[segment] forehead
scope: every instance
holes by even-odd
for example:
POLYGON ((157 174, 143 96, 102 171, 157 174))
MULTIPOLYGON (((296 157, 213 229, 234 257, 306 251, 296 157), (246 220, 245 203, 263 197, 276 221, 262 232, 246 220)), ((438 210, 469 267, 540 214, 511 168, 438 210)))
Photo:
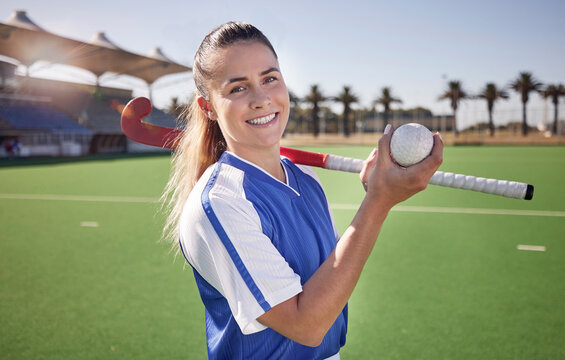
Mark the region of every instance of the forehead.
POLYGON ((278 62, 275 56, 269 47, 259 42, 239 42, 217 51, 216 51, 210 59, 213 66, 213 77, 216 82, 223 82, 236 77, 248 77, 259 73, 272 67, 278 68, 278 62))

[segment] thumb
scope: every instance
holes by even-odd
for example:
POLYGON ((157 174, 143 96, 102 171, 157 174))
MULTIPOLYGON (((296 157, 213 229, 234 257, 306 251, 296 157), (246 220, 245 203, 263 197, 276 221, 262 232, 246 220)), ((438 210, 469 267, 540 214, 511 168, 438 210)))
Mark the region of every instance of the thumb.
POLYGON ((394 131, 391 124, 388 124, 385 128, 383 135, 379 140, 378 145, 378 154, 383 156, 387 155, 390 160, 390 142, 392 135, 394 131))

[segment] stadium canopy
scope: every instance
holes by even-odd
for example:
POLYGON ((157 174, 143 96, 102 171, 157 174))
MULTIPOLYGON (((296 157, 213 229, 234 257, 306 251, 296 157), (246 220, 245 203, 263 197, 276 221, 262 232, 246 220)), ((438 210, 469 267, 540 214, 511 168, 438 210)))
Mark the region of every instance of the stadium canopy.
POLYGON ((36 24, 28 17, 25 11, 15 11, 5 23, 0 23, 0 54, 15 59, 25 66, 26 70, 37 61, 46 61, 52 63, 69 65, 88 70, 96 76, 98 82, 100 77, 105 73, 134 76, 143 80, 150 86, 156 80, 165 75, 183 72, 190 72, 192 68, 177 63, 165 56, 158 47, 147 56, 140 55, 122 49, 110 41, 103 32, 96 33, 88 42, 84 42, 60 36, 47 31, 36 24))

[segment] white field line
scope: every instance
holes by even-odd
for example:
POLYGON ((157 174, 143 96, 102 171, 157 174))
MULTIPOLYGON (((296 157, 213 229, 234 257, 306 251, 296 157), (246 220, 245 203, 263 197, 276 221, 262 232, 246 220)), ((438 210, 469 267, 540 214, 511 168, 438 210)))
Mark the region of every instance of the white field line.
POLYGON ((92 196, 72 195, 38 194, 0 194, 0 199, 34 200, 44 200, 67 201, 103 202, 134 203, 156 203, 160 200, 156 198, 136 197, 125 197, 103 196, 92 196))
MULTIPOLYGON (((397 205, 391 210, 397 212, 441 213, 475 214, 498 215, 532 216, 551 217, 565 217, 565 211, 524 210, 500 209, 472 208, 438 207, 412 206, 397 205)), ((0 199, 35 200, 75 201, 97 202, 140 203, 157 203, 160 201, 156 198, 138 197, 91 196, 72 195, 37 194, 0 194, 0 199)), ((330 204, 330 207, 335 210, 358 210, 359 204, 330 204)))
POLYGON ((546 251, 546 247, 545 246, 527 245, 518 245, 517 248, 518 250, 533 251, 545 252, 546 251))
MULTIPOLYGON (((565 212, 557 211, 529 210, 496 209, 476 208, 465 208, 443 207, 408 206, 398 205, 391 210, 397 212, 409 212, 432 213, 447 213, 470 214, 504 215, 529 216, 556 217, 565 217, 565 212)), ((335 210, 357 210, 360 206, 353 204, 330 204, 330 207, 335 210)))

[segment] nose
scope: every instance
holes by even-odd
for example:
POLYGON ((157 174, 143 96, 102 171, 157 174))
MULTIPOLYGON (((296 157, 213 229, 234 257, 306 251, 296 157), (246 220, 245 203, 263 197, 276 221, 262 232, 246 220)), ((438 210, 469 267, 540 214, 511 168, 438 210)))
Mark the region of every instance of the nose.
POLYGON ((250 101, 250 107, 254 109, 259 109, 264 107, 270 104, 271 100, 269 93, 260 87, 259 87, 252 89, 252 95, 250 101))

